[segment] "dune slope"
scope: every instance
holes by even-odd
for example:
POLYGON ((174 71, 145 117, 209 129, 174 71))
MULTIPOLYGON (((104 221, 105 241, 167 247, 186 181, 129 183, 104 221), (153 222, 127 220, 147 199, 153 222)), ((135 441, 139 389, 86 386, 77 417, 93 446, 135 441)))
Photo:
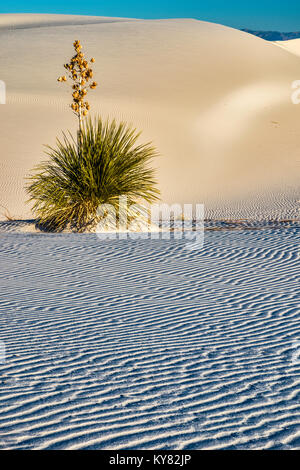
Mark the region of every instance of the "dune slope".
POLYGON ((155 163, 163 201, 170 203, 205 203, 207 216, 256 218, 265 217, 297 217, 299 194, 299 161, 300 107, 291 103, 291 83, 299 77, 299 58, 273 44, 243 32, 226 27, 194 20, 141 20, 45 15, 0 15, 1 65, 1 80, 5 81, 7 88, 7 105, 0 105, 0 204, 6 207, 13 216, 18 218, 31 217, 30 208, 25 203, 24 178, 33 166, 45 158, 43 151, 43 144, 53 145, 63 129, 75 131, 76 121, 67 106, 70 100, 70 93, 66 86, 57 83, 56 79, 64 70, 62 65, 72 55, 72 40, 79 38, 89 55, 96 57, 95 74, 100 86, 90 97, 93 113, 127 120, 143 131, 142 140, 152 140, 161 154, 155 163))
POLYGON ((292 53, 298 56, 300 56, 300 39, 292 39, 294 40, 282 41, 277 41, 276 44, 282 47, 292 53))

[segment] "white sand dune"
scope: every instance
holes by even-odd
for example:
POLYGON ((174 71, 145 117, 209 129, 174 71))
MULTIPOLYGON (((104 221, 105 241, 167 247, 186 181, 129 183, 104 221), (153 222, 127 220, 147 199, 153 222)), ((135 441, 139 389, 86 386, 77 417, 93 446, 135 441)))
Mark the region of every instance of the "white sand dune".
POLYGON ((275 44, 227 27, 194 20, 142 20, 52 15, 0 15, 1 65, 0 79, 5 81, 7 86, 7 105, 0 105, 0 202, 15 218, 31 218, 30 209, 25 204, 24 178, 33 166, 45 158, 43 151, 43 144, 54 144, 62 130, 75 130, 76 120, 66 105, 70 101, 68 88, 55 80, 64 70, 62 66, 72 53, 72 41, 79 38, 89 55, 96 57, 95 75, 101 86, 90 95, 93 113, 124 119, 143 131, 143 141, 154 141, 161 155, 156 161, 158 179, 163 201, 170 203, 205 203, 208 217, 245 217, 254 219, 269 217, 299 217, 299 163, 300 107, 291 103, 291 83, 300 78, 299 58, 275 44))
POLYGON ((282 47, 292 53, 298 56, 300 56, 300 39, 293 39, 295 40, 281 41, 276 41, 276 44, 282 47))
POLYGON ((0 283, 5 295, 0 298, 0 340, 5 342, 7 354, 6 363, 0 365, 0 447, 7 449, 300 449, 299 404, 300 365, 299 284, 299 225, 260 230, 206 232, 204 249, 200 251, 185 250, 185 240, 153 240, 100 242, 96 235, 63 234, 59 235, 1 234, 0 255, 0 283))
POLYGON ((144 130, 143 139, 153 141, 162 155, 155 161, 163 202, 205 203, 207 218, 247 218, 255 221, 206 221, 205 244, 201 250, 187 250, 187 240, 99 240, 96 234, 15 233, 36 231, 34 220, 0 222, 0 324, 0 449, 300 449, 300 425, 299 386, 300 380, 299 221, 262 221, 258 219, 299 218, 299 107, 291 103, 291 83, 300 78, 299 58, 284 48, 230 28, 193 20, 144 20, 48 15, 0 15, 1 77, 7 84, 7 104, 0 107, 0 209, 20 219, 33 218, 25 204, 24 177, 43 157, 42 144, 54 144, 62 129, 75 130, 76 122, 68 108, 69 91, 55 82, 72 50, 72 40, 79 38, 90 55, 97 58, 95 74, 101 85, 91 96, 93 112, 126 120, 144 130))

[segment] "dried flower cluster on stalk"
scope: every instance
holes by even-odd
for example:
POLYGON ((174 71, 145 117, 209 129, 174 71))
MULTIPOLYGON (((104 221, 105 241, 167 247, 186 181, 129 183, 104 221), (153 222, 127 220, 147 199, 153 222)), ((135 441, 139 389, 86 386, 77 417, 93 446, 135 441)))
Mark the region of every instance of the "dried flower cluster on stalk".
MULTIPOLYGON (((93 81, 88 86, 88 82, 93 78, 93 72, 87 60, 85 60, 83 52, 81 52, 82 47, 79 40, 75 40, 73 44, 76 54, 71 58, 70 62, 64 65, 65 69, 69 71, 69 78, 74 82, 72 88, 73 90, 72 95, 73 101, 71 105, 72 109, 79 119, 79 127, 81 131, 82 120, 88 113, 90 109, 90 105, 86 99, 88 91, 87 87, 94 90, 97 86, 97 82, 93 81)), ((59 82, 67 82, 67 77, 61 75, 58 79, 59 82)), ((91 57, 90 62, 94 64, 95 59, 91 57)))

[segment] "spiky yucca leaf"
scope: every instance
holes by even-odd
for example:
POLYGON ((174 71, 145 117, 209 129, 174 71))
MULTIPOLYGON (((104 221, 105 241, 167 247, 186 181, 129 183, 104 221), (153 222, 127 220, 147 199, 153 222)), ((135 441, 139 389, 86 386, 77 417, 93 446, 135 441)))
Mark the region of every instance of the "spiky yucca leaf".
POLYGON ((69 135, 63 134, 63 141, 57 140, 57 148, 48 147, 47 153, 50 159, 35 168, 36 173, 31 176, 27 188, 30 197, 29 201, 33 201, 33 210, 37 217, 40 224, 46 226, 49 230, 60 231, 67 227, 77 231, 83 231, 92 227, 97 223, 97 209, 102 204, 112 204, 118 210, 119 196, 126 196, 129 205, 142 200, 149 202, 158 199, 159 192, 155 186, 154 171, 149 165, 150 160, 157 155, 156 150, 149 144, 137 145, 137 140, 141 134, 134 129, 124 123, 117 124, 115 120, 103 122, 99 117, 93 122, 89 118, 82 129, 82 144, 80 154, 75 140, 69 135))

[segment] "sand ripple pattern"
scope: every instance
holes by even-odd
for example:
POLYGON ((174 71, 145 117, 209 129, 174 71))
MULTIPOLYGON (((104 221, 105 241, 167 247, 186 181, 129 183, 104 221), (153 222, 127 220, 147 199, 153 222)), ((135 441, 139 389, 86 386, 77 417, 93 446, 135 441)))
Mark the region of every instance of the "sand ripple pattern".
POLYGON ((185 250, 185 240, 129 240, 101 241, 93 234, 0 234, 1 285, 0 312, 0 340, 6 344, 6 362, 0 365, 0 448, 7 449, 300 449, 300 345, 299 250, 299 226, 284 229, 268 228, 264 230, 208 231, 205 235, 205 247, 199 251, 185 250))

